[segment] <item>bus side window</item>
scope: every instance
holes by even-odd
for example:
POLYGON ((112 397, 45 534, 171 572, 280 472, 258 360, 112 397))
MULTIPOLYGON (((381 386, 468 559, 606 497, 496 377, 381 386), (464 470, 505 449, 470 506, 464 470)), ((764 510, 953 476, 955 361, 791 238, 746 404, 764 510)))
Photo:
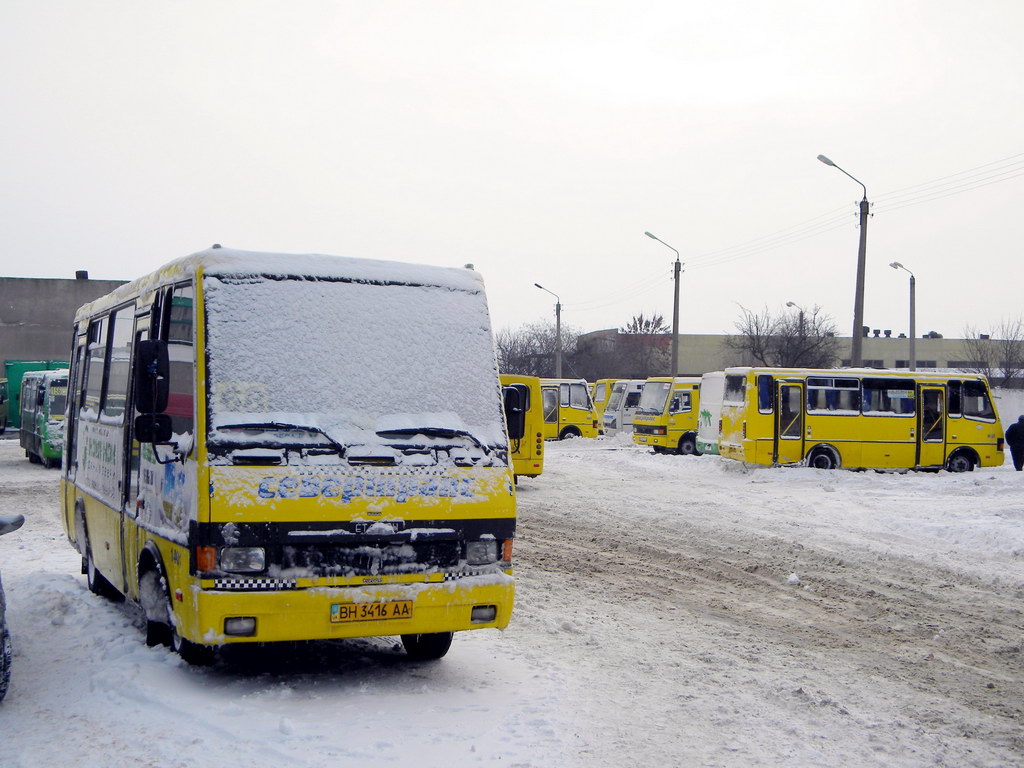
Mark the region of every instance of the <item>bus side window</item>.
POLYGON ((106 423, 122 423, 124 414, 132 352, 131 338, 132 338, 135 308, 133 304, 118 309, 112 317, 110 355, 107 367, 107 386, 102 408, 102 414, 106 423))
POLYGON ((993 420, 996 415, 984 383, 980 381, 963 381, 963 414, 968 417, 989 420, 993 420))
POLYGON ((569 384, 569 405, 574 408, 589 409, 590 405, 587 389, 584 384, 569 384))
MULTIPOLYGON (((172 430, 174 434, 192 436, 194 429, 194 377, 195 357, 193 339, 194 310, 193 305, 193 288, 190 284, 175 287, 165 309, 166 314, 165 325, 170 367, 170 392, 167 411, 172 420, 172 430)), ((182 445, 182 449, 188 450, 188 446, 182 445)))
POLYGON ((772 376, 768 375, 760 375, 757 377, 758 397, 758 408, 760 413, 771 413, 773 410, 773 403, 774 397, 772 376))
POLYGON ((670 413, 674 413, 689 412, 691 409, 691 392, 679 392, 671 399, 670 409, 670 413))
POLYGON ((948 399, 948 416, 951 418, 962 416, 962 395, 961 382, 957 380, 948 381, 947 387, 948 399))
POLYGON ((93 420, 98 418, 103 386, 103 372, 107 338, 107 318, 103 317, 94 320, 90 323, 88 331, 86 366, 84 372, 82 409, 84 416, 93 420))

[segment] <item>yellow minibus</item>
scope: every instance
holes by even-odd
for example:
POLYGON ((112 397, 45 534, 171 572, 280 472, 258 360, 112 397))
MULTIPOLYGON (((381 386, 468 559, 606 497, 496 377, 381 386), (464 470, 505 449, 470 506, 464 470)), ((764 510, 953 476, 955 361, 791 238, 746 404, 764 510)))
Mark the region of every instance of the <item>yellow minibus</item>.
POLYGON ((599 425, 603 425, 603 417, 611 392, 612 387, 617 379, 598 379, 591 387, 591 395, 597 419, 599 425))
MULTIPOLYGON (((507 399, 511 389, 517 393, 515 401, 522 410, 522 420, 521 437, 510 440, 511 457, 516 481, 522 476, 534 478, 543 473, 544 444, 541 385, 538 377, 507 374, 501 374, 500 379, 507 399)), ((511 408, 506 401, 506 413, 510 412, 511 408)))
POLYGON ((563 439, 577 437, 595 438, 599 433, 599 425, 587 383, 584 379, 549 379, 545 378, 541 380, 542 398, 542 405, 545 439, 563 439))
POLYGON ((651 377, 645 382, 638 407, 633 417, 633 439, 636 444, 651 447, 655 453, 674 453, 684 455, 699 455, 697 448, 697 436, 701 381, 699 377, 651 377))
POLYGON ((217 648, 229 644, 399 635, 410 657, 433 660, 447 653, 454 631, 506 627, 513 607, 512 545, 515 531, 515 494, 506 425, 522 424, 514 392, 503 399, 514 411, 505 416, 482 278, 474 271, 329 256, 245 253, 215 246, 146 275, 79 309, 75 317, 61 498, 64 529, 81 556, 90 591, 141 605, 148 645, 169 644, 189 663, 210 663, 217 648))
POLYGON ((721 415, 720 455, 750 464, 771 465, 803 464, 820 469, 945 469, 958 472, 999 465, 1003 462, 1003 433, 986 377, 964 373, 869 369, 781 369, 744 367, 726 369, 721 415))

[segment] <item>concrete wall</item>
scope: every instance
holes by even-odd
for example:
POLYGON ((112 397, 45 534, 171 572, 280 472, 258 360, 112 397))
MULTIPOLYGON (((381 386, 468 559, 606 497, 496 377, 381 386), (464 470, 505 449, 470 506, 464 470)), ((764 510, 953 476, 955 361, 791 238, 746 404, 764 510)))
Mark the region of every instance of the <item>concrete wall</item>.
POLYGON ((67 360, 70 351, 73 316, 79 307, 111 291, 126 281, 78 279, 0 278, 0 371, 5 360, 67 360))

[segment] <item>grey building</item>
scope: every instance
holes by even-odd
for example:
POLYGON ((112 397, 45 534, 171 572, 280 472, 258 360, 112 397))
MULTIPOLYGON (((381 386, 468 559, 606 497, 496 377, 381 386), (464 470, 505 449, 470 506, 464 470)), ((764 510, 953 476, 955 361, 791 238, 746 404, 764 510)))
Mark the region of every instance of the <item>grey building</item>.
POLYGON ((56 279, 0 277, 0 376, 6 360, 67 360, 70 350, 73 318, 78 308, 115 289, 127 281, 91 280, 84 271, 75 279, 56 279))

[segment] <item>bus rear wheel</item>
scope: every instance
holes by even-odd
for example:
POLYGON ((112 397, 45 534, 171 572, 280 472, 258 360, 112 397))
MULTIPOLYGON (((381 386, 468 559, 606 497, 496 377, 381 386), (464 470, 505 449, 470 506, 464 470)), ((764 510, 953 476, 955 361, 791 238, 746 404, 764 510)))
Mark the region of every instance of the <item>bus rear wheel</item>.
POLYGON ((961 452, 952 454, 947 461, 946 468, 948 471, 956 473, 973 471, 975 467, 975 461, 970 455, 964 452, 961 452))
POLYGON ((816 469, 827 470, 836 469, 839 464, 838 459, 832 451, 823 448, 819 448, 812 451, 808 459, 808 466, 816 469))
POLYGON ((422 661, 440 659, 447 653, 451 645, 453 637, 453 632, 443 632, 439 633, 415 634, 402 635, 401 639, 407 654, 412 659, 422 661))

